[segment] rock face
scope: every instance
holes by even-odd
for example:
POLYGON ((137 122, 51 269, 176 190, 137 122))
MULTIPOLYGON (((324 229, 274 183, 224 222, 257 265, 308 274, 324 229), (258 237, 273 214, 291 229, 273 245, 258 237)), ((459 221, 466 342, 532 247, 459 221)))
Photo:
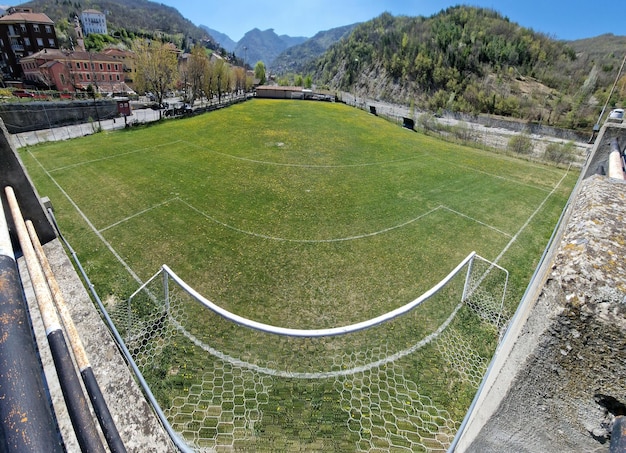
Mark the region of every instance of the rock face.
POLYGON ((608 452, 615 417, 626 414, 626 182, 595 175, 582 181, 558 249, 555 254, 542 290, 518 342, 523 342, 525 334, 533 330, 540 332, 525 362, 520 364, 506 394, 468 450, 479 452, 497 451, 536 452, 554 451, 565 452, 608 452))

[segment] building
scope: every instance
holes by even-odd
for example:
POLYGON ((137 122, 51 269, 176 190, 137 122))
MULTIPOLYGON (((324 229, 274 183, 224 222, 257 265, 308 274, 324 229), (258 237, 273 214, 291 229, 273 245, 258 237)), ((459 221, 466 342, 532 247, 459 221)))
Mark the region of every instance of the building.
POLYGON ((83 31, 85 35, 94 34, 108 34, 107 29, 106 18, 105 14, 97 10, 93 9, 86 9, 81 14, 81 20, 83 31))
POLYGON ((83 51, 63 51, 56 49, 45 49, 30 56, 22 58, 21 64, 24 75, 24 80, 43 88, 54 89, 59 91, 74 92, 86 91, 91 86, 97 92, 103 94, 128 94, 133 92, 124 81, 125 75, 123 62, 111 56, 101 53, 94 53, 83 51))
POLYGON ((107 48, 102 51, 102 53, 116 60, 122 64, 124 73, 124 81, 128 86, 132 88, 133 86, 135 75, 136 70, 135 65, 135 56, 133 52, 128 50, 124 50, 116 48, 107 48))
POLYGON ((31 8, 10 8, 7 15, 0 18, 0 71, 4 80, 16 80, 22 77, 23 73, 20 63, 21 59, 46 48, 53 49, 58 49, 58 41, 53 21, 46 15, 42 13, 33 13, 31 8))

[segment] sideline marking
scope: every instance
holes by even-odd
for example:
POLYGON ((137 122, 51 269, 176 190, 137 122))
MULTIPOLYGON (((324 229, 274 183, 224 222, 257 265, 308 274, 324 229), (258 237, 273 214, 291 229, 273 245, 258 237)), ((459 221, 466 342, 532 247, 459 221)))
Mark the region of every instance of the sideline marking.
POLYGON ((29 150, 29 153, 45 173, 72 205, 83 219, 96 235, 128 272, 130 276, 134 279, 141 285, 143 284, 142 280, 139 277, 117 252, 112 246, 96 228, 86 215, 82 211, 70 196, 52 176, 31 152, 29 150))
POLYGON ((556 191, 560 186, 563 181, 569 172, 569 166, 566 172, 549 194, 544 199, 533 213, 529 217, 526 221, 520 228, 517 233, 513 236, 509 242, 504 248, 499 255, 493 261, 496 265, 499 261, 517 239, 524 229, 529 225, 532 220, 539 212, 543 207, 547 201, 556 191))
POLYGON ((550 192, 550 189, 534 185, 510 178, 496 174, 491 173, 484 170, 461 165, 453 161, 446 160, 438 157, 438 156, 430 154, 429 157, 444 163, 458 167, 478 173, 484 174, 488 176, 506 181, 511 183, 528 187, 537 190, 545 192, 550 192))
MULTIPOLYGON (((73 168, 80 166, 102 161, 124 156, 128 155, 143 152, 155 148, 172 145, 182 141, 177 139, 176 141, 160 144, 149 147, 142 148, 135 150, 96 159, 80 162, 73 164, 61 167, 59 167, 49 170, 49 172, 53 172, 60 171, 73 168)), ((28 152, 36 159, 35 158, 30 151, 28 152)))

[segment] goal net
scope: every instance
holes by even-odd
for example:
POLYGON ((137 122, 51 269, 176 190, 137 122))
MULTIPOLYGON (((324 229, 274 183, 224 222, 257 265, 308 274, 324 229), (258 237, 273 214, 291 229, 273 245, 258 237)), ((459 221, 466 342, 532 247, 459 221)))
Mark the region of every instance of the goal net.
POLYGON ((364 451, 447 451, 477 389, 498 341, 499 331, 505 322, 503 306, 508 278, 506 270, 472 253, 435 287, 408 304, 376 318, 351 325, 319 330, 306 330, 269 326, 228 312, 200 295, 165 266, 124 303, 117 306, 110 315, 133 358, 171 426, 194 451, 364 451))

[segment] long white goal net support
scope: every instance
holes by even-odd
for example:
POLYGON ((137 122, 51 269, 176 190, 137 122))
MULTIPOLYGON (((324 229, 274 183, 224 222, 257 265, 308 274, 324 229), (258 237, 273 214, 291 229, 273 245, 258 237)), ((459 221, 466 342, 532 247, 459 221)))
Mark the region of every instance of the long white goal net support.
POLYGON ((192 450, 200 452, 252 451, 259 452, 378 452, 447 451, 481 381, 507 319, 503 308, 509 272, 473 252, 436 286, 413 301, 379 317, 351 325, 319 330, 306 330, 270 326, 232 314, 200 295, 165 266, 126 301, 110 312, 111 318, 171 427, 192 450))

